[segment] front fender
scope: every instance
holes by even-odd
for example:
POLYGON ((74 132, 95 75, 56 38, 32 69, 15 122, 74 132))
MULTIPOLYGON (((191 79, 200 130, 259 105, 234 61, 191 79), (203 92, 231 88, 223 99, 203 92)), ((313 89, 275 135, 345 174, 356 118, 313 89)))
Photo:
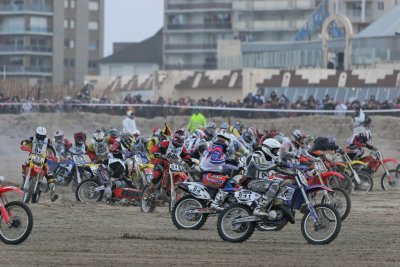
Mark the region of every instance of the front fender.
POLYGON ((0 189, 0 195, 1 195, 5 193, 10 191, 14 191, 19 194, 22 195, 23 195, 23 191, 17 187, 13 186, 1 186, 0 189))
POLYGON ((356 164, 360 165, 364 165, 364 166, 368 165, 368 164, 362 161, 356 160, 349 162, 350 165, 358 165, 356 164))
POLYGON ((344 178, 345 177, 341 174, 337 172, 333 171, 329 171, 327 172, 321 173, 321 176, 323 179, 328 178, 332 176, 335 176, 343 180, 344 178))
POLYGON ((396 163, 400 162, 396 159, 392 158, 385 158, 387 159, 383 159, 383 163, 388 163, 389 162, 396 163))
POLYGON ((313 185, 309 186, 306 190, 306 193, 311 193, 317 191, 325 190, 331 192, 335 192, 332 189, 326 186, 318 185, 313 185))

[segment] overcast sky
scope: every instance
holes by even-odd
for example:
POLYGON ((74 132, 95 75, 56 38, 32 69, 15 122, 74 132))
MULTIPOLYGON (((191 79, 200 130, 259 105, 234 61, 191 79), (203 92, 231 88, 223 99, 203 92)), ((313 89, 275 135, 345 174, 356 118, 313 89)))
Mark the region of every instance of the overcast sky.
POLYGON ((105 43, 104 54, 106 56, 112 53, 112 42, 137 42, 152 36, 162 27, 163 19, 163 0, 105 0, 105 43))

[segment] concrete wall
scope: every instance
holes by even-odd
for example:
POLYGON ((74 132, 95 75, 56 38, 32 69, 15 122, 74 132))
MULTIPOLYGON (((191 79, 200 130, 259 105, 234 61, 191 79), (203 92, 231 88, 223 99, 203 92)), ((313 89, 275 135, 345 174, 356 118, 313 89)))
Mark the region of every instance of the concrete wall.
POLYGON ((148 64, 100 64, 100 75, 111 76, 128 76, 144 74, 152 73, 157 70, 159 69, 159 65, 150 63, 148 64))

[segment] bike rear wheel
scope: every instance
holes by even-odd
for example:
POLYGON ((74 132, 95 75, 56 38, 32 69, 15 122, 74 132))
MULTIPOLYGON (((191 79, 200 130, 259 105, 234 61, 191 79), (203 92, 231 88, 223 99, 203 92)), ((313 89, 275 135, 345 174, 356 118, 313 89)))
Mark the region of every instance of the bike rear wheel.
POLYGON ((383 190, 388 191, 399 191, 400 189, 400 183, 399 185, 400 179, 400 171, 396 169, 388 170, 390 178, 386 174, 386 172, 384 173, 381 179, 381 186, 383 190))
POLYGON ((0 216, 0 238, 4 243, 16 245, 21 243, 27 239, 31 232, 33 225, 33 217, 31 211, 27 205, 21 202, 17 201, 13 201, 6 204, 5 209, 8 213, 12 224, 9 225, 5 223, 4 218, 2 214, 0 216))
POLYGON ((223 211, 219 216, 217 226, 219 235, 224 241, 235 242, 235 243, 240 242, 246 241, 254 232, 256 226, 256 222, 251 222, 233 223, 235 219, 251 216, 252 212, 251 208, 246 205, 240 204, 234 204, 223 211))
POLYGON ((195 198, 191 196, 186 196, 177 201, 174 206, 172 210, 171 217, 173 222, 177 229, 196 230, 201 228, 204 224, 208 218, 208 214, 200 213, 189 213, 189 212, 197 209, 201 209, 206 208, 206 204, 202 201, 195 198))

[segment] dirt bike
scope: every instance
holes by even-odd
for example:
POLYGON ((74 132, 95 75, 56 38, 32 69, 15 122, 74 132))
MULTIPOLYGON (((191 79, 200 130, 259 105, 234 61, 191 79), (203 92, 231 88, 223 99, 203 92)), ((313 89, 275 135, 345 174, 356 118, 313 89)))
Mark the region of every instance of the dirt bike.
POLYGON ((243 175, 237 175, 231 178, 229 175, 225 175, 213 173, 204 173, 203 176, 202 182, 183 182, 179 184, 179 188, 186 192, 188 194, 175 203, 171 213, 171 218, 177 229, 186 229, 195 230, 199 229, 203 226, 210 215, 217 215, 219 211, 210 207, 210 205, 218 191, 221 190, 230 194, 224 199, 221 205, 221 208, 225 208, 234 203, 241 203, 252 202, 252 199, 235 198, 232 193, 235 189, 240 190, 239 182, 243 175))
MULTIPOLYGON (((295 210, 300 210, 304 207, 304 215, 301 224, 301 229, 303 237, 311 244, 327 244, 331 242, 338 236, 341 226, 341 220, 340 216, 335 208, 328 204, 313 204, 310 195, 317 191, 326 190, 332 192, 334 191, 326 186, 316 185, 309 186, 306 175, 302 172, 305 170, 294 165, 288 165, 286 169, 281 168, 280 172, 294 177, 296 184, 284 186, 283 191, 277 195, 276 199, 268 206, 264 209, 271 215, 267 216, 256 216, 252 215, 257 203, 261 198, 262 194, 252 191, 246 190, 245 197, 256 199, 251 206, 239 203, 228 207, 219 215, 217 226, 219 235, 223 240, 231 242, 242 242, 246 240, 253 234, 256 227, 260 224, 283 228, 289 222, 295 224, 295 210)), ((234 193, 235 195, 244 194, 240 191, 234 193)))
POLYGON ((182 182, 188 181, 189 177, 187 174, 187 169, 185 168, 185 164, 182 160, 176 159, 169 161, 169 168, 166 170, 164 170, 162 177, 160 181, 150 193, 149 190, 149 186, 146 186, 143 191, 141 202, 141 211, 146 213, 155 211, 157 204, 162 205, 166 202, 169 204, 169 211, 171 212, 174 206, 176 201, 183 197, 185 193, 177 186, 182 182))
POLYGON ((95 179, 90 179, 82 181, 77 187, 75 195, 78 202, 93 203, 100 202, 103 198, 107 186, 111 184, 112 194, 111 199, 107 200, 107 204, 118 203, 125 206, 138 205, 142 192, 141 190, 135 189, 133 185, 126 179, 115 179, 111 178, 106 168, 100 165, 97 169, 95 179), (133 186, 129 187, 129 183, 133 186))
POLYGON ((15 245, 19 244, 26 240, 30 234, 32 230, 33 224, 33 217, 30 208, 24 203, 17 201, 8 202, 5 193, 10 192, 15 192, 19 194, 23 195, 23 191, 16 187, 12 186, 5 186, 1 185, 4 180, 4 176, 0 176, 0 236, 1 241, 6 244, 10 244, 15 245))
MULTIPOLYGON (((341 188, 331 188, 334 192, 326 191, 319 191, 323 194, 317 194, 317 192, 313 195, 311 194, 314 204, 323 203, 329 204, 336 208, 343 222, 346 219, 350 212, 351 206, 351 200, 349 195, 341 188)), ((317 185, 327 186, 331 177, 338 177, 338 179, 345 179, 345 177, 339 173, 332 171, 328 171, 325 165, 321 159, 317 159, 313 164, 313 170, 310 172, 314 175, 308 180, 308 186, 317 185)))
POLYGON ((67 156, 66 160, 58 163, 56 161, 55 163, 50 160, 48 161, 50 168, 53 172, 56 183, 61 186, 67 186, 72 183, 72 190, 75 192, 78 185, 84 180, 89 179, 94 177, 93 169, 97 168, 98 164, 86 163, 85 159, 83 154, 75 154, 71 152, 66 152, 67 156))
POLYGON ((368 164, 368 168, 366 170, 372 174, 376 174, 381 166, 384 171, 384 173, 381 178, 381 185, 382 189, 386 191, 391 190, 395 191, 400 190, 399 180, 400 178, 400 171, 396 169, 389 169, 387 163, 391 162, 397 164, 399 160, 392 158, 384 158, 380 151, 376 149, 377 150, 371 150, 370 155, 366 157, 359 159, 364 163, 368 164))
POLYGON ((33 204, 38 202, 42 192, 45 193, 49 191, 49 189, 45 175, 46 170, 44 169, 47 159, 57 162, 58 158, 52 155, 48 155, 48 150, 43 153, 33 153, 31 148, 28 146, 20 146, 21 150, 26 151, 30 153, 27 167, 28 171, 27 172, 25 168, 25 179, 23 187, 23 202, 26 203, 32 202, 33 204))
POLYGON ((128 175, 135 185, 136 189, 142 190, 150 183, 153 177, 154 173, 154 165, 152 164, 147 164, 143 163, 143 159, 139 153, 134 153, 132 157, 127 160, 126 159, 126 164, 128 167, 128 175))
POLYGON ((354 186, 354 191, 362 191, 367 192, 372 191, 373 187, 373 180, 371 175, 367 172, 363 170, 364 166, 367 166, 367 164, 361 161, 357 160, 351 160, 347 153, 340 151, 341 158, 335 156, 335 161, 330 163, 329 165, 331 169, 339 172, 346 176, 350 177, 354 186))

